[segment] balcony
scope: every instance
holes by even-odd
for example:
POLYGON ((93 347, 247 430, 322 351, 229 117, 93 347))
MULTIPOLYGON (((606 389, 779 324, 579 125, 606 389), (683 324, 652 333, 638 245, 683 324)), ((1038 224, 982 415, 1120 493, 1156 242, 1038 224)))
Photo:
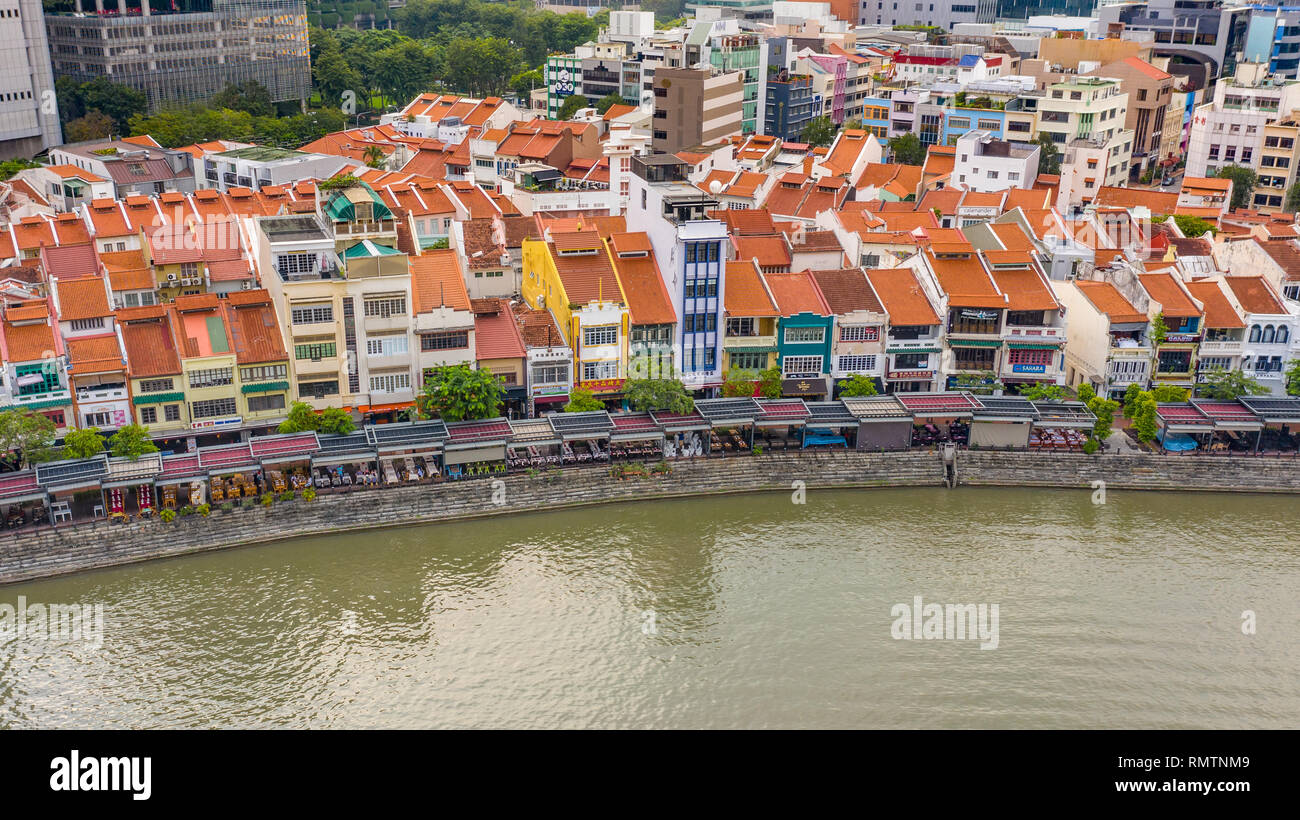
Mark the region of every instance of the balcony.
POLYGON ((76 393, 78 403, 126 400, 128 396, 126 388, 122 386, 97 386, 79 389, 76 393))
POLYGON ((1002 335, 1003 339, 1009 341, 1026 341, 1065 342, 1065 329, 1061 327, 1047 326, 1007 326, 1002 335))
POLYGON ((332 320, 327 322, 314 322, 294 323, 290 325, 291 335, 295 337, 322 336, 334 337, 338 329, 338 323, 332 320))
POLYGON ((363 321, 363 327, 368 332, 402 331, 408 329, 411 325, 411 319, 409 315, 400 313, 387 316, 364 316, 363 321))
POLYGON ((1243 350, 1243 342, 1240 340, 1230 340, 1208 341, 1209 340, 1200 342, 1199 349, 1202 356, 1225 355, 1240 355, 1243 350))
POLYGON ((726 336, 723 341, 723 350, 734 351, 740 349, 754 349, 754 352, 773 351, 777 349, 777 336, 772 335, 734 336, 726 336))

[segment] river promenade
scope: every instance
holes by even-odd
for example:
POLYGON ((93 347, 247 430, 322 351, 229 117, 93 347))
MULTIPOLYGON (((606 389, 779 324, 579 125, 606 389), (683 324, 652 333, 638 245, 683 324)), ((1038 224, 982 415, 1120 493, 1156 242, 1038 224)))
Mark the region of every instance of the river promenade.
MULTIPOLYGON (((183 516, 170 523, 156 520, 111 524, 105 521, 0 535, 0 583, 10 583, 99 568, 305 536, 592 505, 594 515, 617 515, 615 510, 598 510, 596 505, 664 498, 752 492, 812 492, 819 488, 945 487, 949 478, 941 451, 931 449, 896 452, 816 451, 718 456, 670 462, 670 472, 617 477, 608 466, 597 464, 468 481, 324 490, 311 502, 300 497, 265 507, 251 502, 229 511, 214 508, 209 516, 183 516)), ((1094 491, 1103 481, 1107 490, 1144 490, 1273 493, 1300 493, 1300 462, 1296 458, 1052 453, 1017 451, 958 450, 952 470, 957 490, 964 486, 1051 487, 1094 491)))

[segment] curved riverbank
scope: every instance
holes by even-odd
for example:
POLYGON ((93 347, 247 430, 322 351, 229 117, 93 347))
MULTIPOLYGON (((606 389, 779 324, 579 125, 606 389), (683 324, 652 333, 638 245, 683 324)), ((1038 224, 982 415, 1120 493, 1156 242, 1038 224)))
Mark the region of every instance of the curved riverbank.
MULTIPOLYGON (((172 522, 140 521, 117 525, 102 523, 0 536, 0 584, 296 537, 573 507, 598 505, 651 499, 764 491, 792 492, 797 480, 806 488, 941 487, 946 482, 942 456, 934 451, 872 453, 847 451, 808 451, 674 461, 670 474, 617 479, 601 466, 572 467, 551 474, 506 476, 500 479, 321 492, 312 503, 300 499, 266 508, 255 505, 228 512, 214 510, 210 517, 188 516, 172 522)), ((958 486, 1093 488, 1093 482, 1105 481, 1107 489, 1287 493, 1300 493, 1300 460, 1290 458, 1079 454, 964 450, 957 455, 956 479, 958 486)))

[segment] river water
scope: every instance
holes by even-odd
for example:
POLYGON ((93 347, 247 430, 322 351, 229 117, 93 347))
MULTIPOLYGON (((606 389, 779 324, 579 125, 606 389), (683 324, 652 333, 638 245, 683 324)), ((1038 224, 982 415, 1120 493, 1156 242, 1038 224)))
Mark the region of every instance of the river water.
POLYGON ((783 493, 660 501, 289 541, 0 588, 0 602, 103 604, 103 643, 29 631, 0 640, 0 727, 1123 727, 1300 727, 1300 542, 1292 524, 1297 501, 1291 497, 1113 492, 1098 506, 1089 490, 965 489, 811 490, 802 506, 783 493), (998 604, 998 647, 982 650, 977 640, 896 640, 894 605, 924 602, 998 604), (1254 612, 1255 634, 1243 634, 1244 611, 1254 612))

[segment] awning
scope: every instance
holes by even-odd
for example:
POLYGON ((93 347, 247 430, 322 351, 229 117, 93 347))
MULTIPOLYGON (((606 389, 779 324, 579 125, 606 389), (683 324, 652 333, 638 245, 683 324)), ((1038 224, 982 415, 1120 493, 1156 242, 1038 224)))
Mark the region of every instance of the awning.
POLYGON ((444 463, 448 465, 454 465, 482 461, 505 461, 505 444, 494 444, 489 446, 475 447, 445 452, 444 463))
POLYGON ((967 347, 990 348, 996 348, 1001 347, 1002 341, 978 340, 954 339, 949 339, 949 345, 953 347, 967 347))
POLYGON ((286 381, 277 381, 275 382, 269 382, 250 384, 246 384, 241 387, 241 392, 246 394, 249 393, 272 392, 284 391, 290 389, 290 383, 286 381))
POLYGON ((72 403, 70 398, 52 399, 8 406, 0 409, 7 410, 19 410, 23 409, 34 410, 49 409, 66 406, 70 406, 72 403))
POLYGON ((395 411, 413 407, 413 402, 400 403, 373 405, 359 405, 356 409, 362 413, 382 413, 395 411))
MULTIPOLYGON (((887 354, 899 354, 922 353, 930 354, 935 353, 939 353, 942 351, 937 347, 926 347, 922 348, 885 349, 887 354)), ((999 346, 1002 343, 998 342, 999 346)))
POLYGON ((137 395, 133 396, 132 403, 136 405, 145 404, 167 402, 179 402, 184 401, 185 395, 183 392, 167 392, 163 393, 157 393, 137 395))
POLYGON ((1040 343, 1010 342, 1007 345, 1012 349, 1050 350, 1058 350, 1064 342, 1062 339, 1062 342, 1054 344, 1040 343))
POLYGON ((322 466, 370 463, 376 461, 376 454, 371 451, 335 454, 324 456, 312 457, 312 466, 322 466))
POLYGON ((47 493, 43 490, 33 490, 30 492, 21 494, 14 496, 7 496, 0 499, 0 505, 20 504, 35 501, 44 501, 48 498, 47 493))

